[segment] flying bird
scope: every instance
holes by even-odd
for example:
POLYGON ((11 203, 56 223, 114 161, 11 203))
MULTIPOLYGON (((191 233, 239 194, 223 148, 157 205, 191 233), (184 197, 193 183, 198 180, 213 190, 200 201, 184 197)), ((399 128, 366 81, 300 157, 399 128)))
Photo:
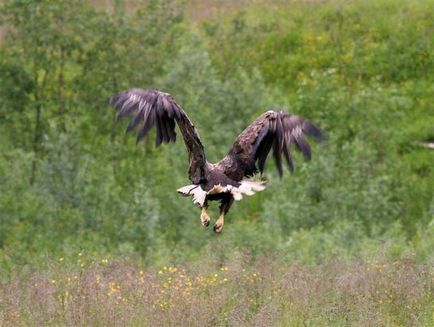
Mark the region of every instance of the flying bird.
POLYGON ((145 90, 136 88, 121 92, 110 98, 109 103, 116 108, 118 120, 133 114, 127 128, 127 133, 138 127, 137 143, 144 138, 152 128, 156 127, 156 146, 167 143, 176 141, 175 125, 177 124, 182 135, 188 152, 189 167, 188 174, 192 183, 177 190, 183 196, 192 196, 194 202, 202 208, 200 218, 203 226, 207 227, 210 223, 210 217, 207 211, 209 201, 220 201, 220 214, 214 225, 214 231, 218 233, 222 231, 225 216, 228 212, 234 200, 241 200, 245 195, 249 196, 265 189, 265 183, 252 177, 259 171, 262 175, 267 157, 272 150, 279 176, 283 175, 282 160, 283 156, 290 171, 295 170, 290 150, 291 144, 300 150, 306 159, 311 159, 311 149, 304 135, 308 135, 317 140, 322 140, 321 131, 305 118, 282 111, 267 111, 250 124, 236 139, 232 147, 224 158, 215 164, 207 161, 204 149, 198 131, 183 109, 170 94, 152 89, 145 90))

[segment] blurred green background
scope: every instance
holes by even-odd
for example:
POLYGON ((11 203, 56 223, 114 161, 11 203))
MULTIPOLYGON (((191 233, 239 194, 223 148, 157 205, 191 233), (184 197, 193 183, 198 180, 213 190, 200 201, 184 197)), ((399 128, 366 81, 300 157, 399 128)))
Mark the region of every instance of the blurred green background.
POLYGON ((224 258, 234 252, 246 252, 253 256, 273 254, 288 262, 314 263, 331 257, 370 258, 380 255, 399 257, 412 252, 422 262, 434 262, 434 151, 421 145, 434 141, 434 1, 411 1, 342 1, 155 1, 5 0, 1 5, 0 87, 0 270, 6 272, 14 266, 86 251, 95 255, 133 256, 151 265, 185 262, 206 255, 224 258), (183 142, 155 149, 153 135, 136 147, 134 135, 124 135, 125 123, 115 125, 113 109, 105 103, 113 93, 133 87, 157 88, 171 93, 185 109, 200 131, 209 161, 217 161, 226 154, 236 136, 262 112, 271 108, 280 108, 307 117, 325 131, 328 141, 314 147, 312 162, 306 163, 297 153, 295 174, 286 173, 280 181, 271 159, 264 175, 269 181, 267 190, 234 205, 221 236, 201 227, 198 210, 189 199, 178 196, 175 189, 187 184, 187 157, 183 142))

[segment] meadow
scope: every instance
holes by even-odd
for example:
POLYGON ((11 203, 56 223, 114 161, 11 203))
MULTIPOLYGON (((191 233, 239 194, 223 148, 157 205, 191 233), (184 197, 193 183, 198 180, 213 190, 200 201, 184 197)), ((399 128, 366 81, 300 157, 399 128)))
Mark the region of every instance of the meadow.
MULTIPOLYGON (((434 2, 429 0, 223 1, 164 1, 4 0, 0 6, 0 326, 434 326, 434 152, 429 146, 434 143, 434 2), (225 155, 240 131, 267 109, 280 109, 307 117, 325 132, 326 141, 312 146, 313 157, 308 163, 294 151, 295 173, 285 172, 280 180, 270 157, 266 165, 267 189, 233 206, 220 236, 200 225, 200 210, 175 190, 187 183, 188 159, 183 142, 155 147, 155 132, 136 146, 134 135, 124 133, 127 122, 115 123, 115 112, 105 101, 116 92, 134 87, 157 88, 172 93, 199 129, 208 160, 214 163, 225 155)), ((217 218, 217 206, 211 208, 212 218, 217 218)))
POLYGON ((344 262, 338 259, 320 265, 310 266, 283 263, 271 258, 257 260, 253 263, 242 255, 235 255, 223 263, 209 258, 183 266, 164 266, 157 270, 151 270, 119 258, 113 261, 105 258, 91 262, 81 251, 77 256, 78 267, 74 268, 62 257, 45 272, 21 272, 0 288, 3 324, 13 326, 225 326, 410 326, 432 325, 432 317, 434 268, 416 263, 411 257, 398 261, 344 262))

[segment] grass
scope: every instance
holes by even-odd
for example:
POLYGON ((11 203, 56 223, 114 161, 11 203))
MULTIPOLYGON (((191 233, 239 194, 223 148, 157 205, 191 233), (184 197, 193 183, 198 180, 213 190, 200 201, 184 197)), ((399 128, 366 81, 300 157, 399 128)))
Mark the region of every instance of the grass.
POLYGON ((219 265, 210 258, 204 258, 187 266, 167 266, 155 268, 146 268, 122 259, 107 259, 93 260, 80 254, 75 260, 59 258, 57 262, 48 263, 47 269, 33 271, 26 268, 22 268, 0 284, 0 326, 77 326, 311 326, 327 325, 380 326, 432 326, 434 322, 434 267, 417 263, 410 258, 398 261, 383 260, 374 262, 350 261, 337 261, 311 266, 279 263, 275 260, 263 259, 251 263, 249 258, 239 256, 219 265))

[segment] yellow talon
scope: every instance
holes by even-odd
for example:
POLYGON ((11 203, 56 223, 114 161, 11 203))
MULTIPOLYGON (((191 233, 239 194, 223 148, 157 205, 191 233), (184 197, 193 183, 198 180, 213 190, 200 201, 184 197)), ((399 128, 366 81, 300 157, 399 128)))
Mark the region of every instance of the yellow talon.
POLYGON ((220 233, 222 230, 224 223, 224 216, 222 213, 217 220, 214 226, 214 230, 216 233, 220 233))
POLYGON ((207 212, 207 208, 206 207, 202 207, 201 217, 200 215, 201 221, 203 226, 208 227, 210 223, 210 217, 207 212))

